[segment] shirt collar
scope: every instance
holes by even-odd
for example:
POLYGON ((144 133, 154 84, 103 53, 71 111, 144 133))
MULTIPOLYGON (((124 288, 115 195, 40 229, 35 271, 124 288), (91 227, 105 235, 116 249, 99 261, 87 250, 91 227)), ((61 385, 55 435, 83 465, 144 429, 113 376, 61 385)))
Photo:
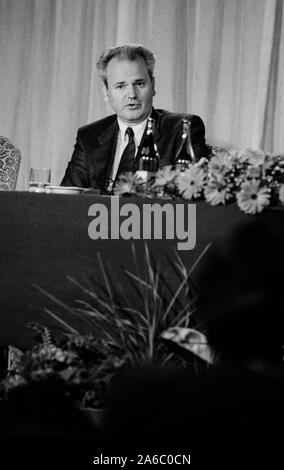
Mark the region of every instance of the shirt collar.
POLYGON ((128 127, 132 127, 134 134, 134 138, 136 142, 136 143, 140 143, 141 140, 145 129, 147 124, 148 117, 151 115, 149 114, 146 119, 139 123, 140 124, 135 124, 131 126, 124 123, 124 121, 123 123, 119 117, 117 118, 119 127, 119 132, 121 141, 123 141, 127 139, 125 135, 126 130, 128 127))

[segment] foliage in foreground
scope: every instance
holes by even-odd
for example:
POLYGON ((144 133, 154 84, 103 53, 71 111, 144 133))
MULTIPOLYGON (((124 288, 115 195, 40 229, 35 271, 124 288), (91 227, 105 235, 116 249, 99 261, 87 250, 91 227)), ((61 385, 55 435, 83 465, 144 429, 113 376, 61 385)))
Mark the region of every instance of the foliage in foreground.
MULTIPOLYGON (((5 383, 7 392, 12 387, 39 381, 44 381, 60 390, 81 407, 104 408, 109 385, 126 367, 137 367, 148 362, 163 365, 200 367, 200 363, 191 355, 180 354, 164 332, 172 328, 192 328, 194 324, 194 314, 197 308, 198 298, 190 276, 199 259, 188 271, 175 251, 176 261, 169 260, 169 268, 176 278, 178 287, 174 289, 165 271, 151 258, 146 245, 145 250, 145 272, 141 274, 137 267, 137 273, 125 272, 129 282, 127 286, 110 275, 106 270, 99 255, 102 283, 91 279, 87 285, 83 285, 68 276, 69 281, 81 289, 82 299, 76 300, 74 306, 69 306, 37 286, 48 297, 53 300, 59 312, 45 309, 46 313, 56 321, 61 328, 60 334, 54 335, 50 328, 35 324, 29 325, 39 333, 37 344, 30 350, 24 353, 16 352, 14 365, 11 369, 5 383), (72 326, 73 319, 79 319, 90 333, 83 334, 72 326), (125 288, 128 293, 131 286, 132 295, 126 296, 125 288)), ((133 254, 136 267, 136 255, 134 250, 133 254)))

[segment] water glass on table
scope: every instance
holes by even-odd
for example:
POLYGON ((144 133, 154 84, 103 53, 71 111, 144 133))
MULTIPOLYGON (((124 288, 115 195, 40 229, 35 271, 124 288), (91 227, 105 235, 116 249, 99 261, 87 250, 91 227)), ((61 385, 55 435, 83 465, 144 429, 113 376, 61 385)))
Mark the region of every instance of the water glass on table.
POLYGON ((50 185, 51 177, 51 170, 46 168, 31 168, 30 170, 29 187, 29 192, 43 193, 48 192, 48 186, 50 185))

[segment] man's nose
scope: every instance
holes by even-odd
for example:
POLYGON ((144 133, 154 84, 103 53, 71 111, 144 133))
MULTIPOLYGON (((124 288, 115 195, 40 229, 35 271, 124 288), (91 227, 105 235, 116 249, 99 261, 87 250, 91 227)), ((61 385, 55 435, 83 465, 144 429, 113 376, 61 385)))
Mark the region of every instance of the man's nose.
POLYGON ((137 91, 135 86, 133 85, 129 85, 128 92, 128 97, 132 99, 138 98, 137 97, 137 91))

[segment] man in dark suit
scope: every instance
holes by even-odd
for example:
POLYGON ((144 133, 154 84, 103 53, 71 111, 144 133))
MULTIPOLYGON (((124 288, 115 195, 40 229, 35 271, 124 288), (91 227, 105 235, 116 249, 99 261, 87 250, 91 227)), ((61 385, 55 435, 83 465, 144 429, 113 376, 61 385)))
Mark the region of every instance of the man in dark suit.
POLYGON ((153 73, 155 62, 154 54, 142 45, 128 44, 123 46, 113 47, 102 54, 97 63, 97 68, 100 74, 102 90, 106 101, 110 103, 116 114, 112 115, 80 128, 78 132, 74 151, 65 173, 61 185, 68 186, 91 187, 103 190, 123 172, 122 159, 123 154, 131 139, 134 139, 135 146, 133 158, 136 158, 146 133, 147 120, 151 116, 155 121, 155 130, 154 137, 160 156, 159 167, 173 163, 178 148, 181 141, 182 129, 182 120, 185 116, 190 120, 191 137, 193 149, 197 159, 207 155, 208 151, 205 142, 205 128, 202 120, 196 115, 172 113, 161 109, 154 109, 152 105, 155 92, 155 80, 153 73), (131 128, 132 138, 128 135, 131 128))

